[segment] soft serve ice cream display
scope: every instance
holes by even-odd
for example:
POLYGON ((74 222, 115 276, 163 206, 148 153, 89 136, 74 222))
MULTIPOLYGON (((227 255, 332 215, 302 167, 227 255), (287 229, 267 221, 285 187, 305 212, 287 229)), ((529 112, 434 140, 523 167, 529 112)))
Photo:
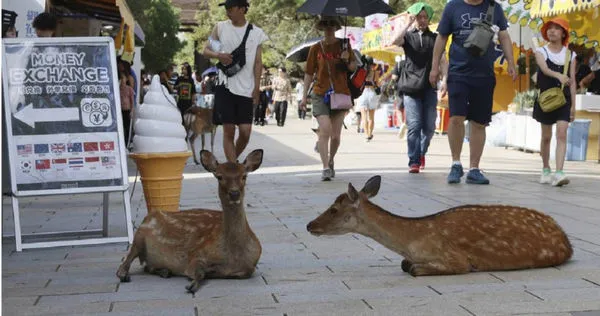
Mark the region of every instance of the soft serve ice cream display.
POLYGON ((159 152, 180 152, 188 150, 185 138, 185 130, 182 124, 182 118, 175 101, 166 88, 161 85, 159 77, 155 75, 152 80, 150 87, 144 97, 144 104, 140 105, 136 115, 134 126, 135 135, 133 139, 134 152, 140 153, 159 152))
POLYGON ((186 133, 182 123, 182 118, 175 101, 161 84, 159 77, 155 74, 149 89, 144 97, 144 102, 135 112, 133 147, 135 151, 129 156, 134 159, 141 174, 141 179, 148 212, 159 211, 179 211, 179 202, 181 190, 183 169, 187 160, 191 155, 185 139, 186 133))

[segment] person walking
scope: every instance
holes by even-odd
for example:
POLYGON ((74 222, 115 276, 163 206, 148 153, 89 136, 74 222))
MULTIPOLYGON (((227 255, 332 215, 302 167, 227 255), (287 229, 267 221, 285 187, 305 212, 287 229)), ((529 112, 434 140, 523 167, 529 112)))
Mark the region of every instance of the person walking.
POLYGON ((515 69, 511 39, 507 31, 507 22, 501 5, 492 0, 451 0, 446 5, 442 15, 434 48, 431 72, 429 78, 432 87, 438 84, 440 73, 440 60, 447 42, 449 35, 452 35, 449 58, 449 69, 446 83, 441 84, 442 91, 448 90, 449 101, 450 119, 448 130, 448 139, 452 155, 452 166, 446 181, 450 184, 459 184, 464 173, 460 158, 465 132, 464 121, 468 120, 470 124, 470 168, 465 181, 471 184, 490 184, 489 179, 480 172, 479 165, 485 142, 485 129, 491 120, 494 87, 496 82, 493 65, 497 55, 493 39, 489 39, 489 44, 482 56, 473 54, 474 50, 465 47, 465 42, 474 30, 474 26, 487 16, 486 12, 491 8, 493 13, 492 23, 499 29, 498 37, 502 51, 506 59, 508 75, 515 81, 517 75, 515 69))
POLYGON ((378 91, 380 91, 378 85, 380 74, 377 63, 376 65, 370 55, 365 58, 367 66, 367 74, 365 82, 365 86, 363 92, 359 98, 357 98, 357 109, 359 109, 361 113, 362 125, 366 134, 366 141, 369 142, 373 139, 374 121, 374 114, 376 109, 379 108, 380 98, 378 91))
POLYGON ((577 86, 576 81, 576 54, 568 49, 569 37, 569 23, 561 18, 554 18, 544 23, 541 29, 541 35, 549 43, 544 46, 537 48, 535 54, 536 60, 539 70, 537 74, 537 85, 541 94, 552 88, 561 87, 566 103, 553 111, 545 112, 540 105, 540 97, 534 102, 533 118, 541 124, 541 138, 540 155, 542 159, 543 168, 539 183, 555 186, 567 185, 570 181, 563 171, 566 152, 566 143, 568 124, 574 120, 575 114, 575 98, 577 86), (553 175, 549 163, 550 147, 552 135, 552 126, 556 124, 556 169, 553 175))
POLYGON ((302 99, 304 89, 304 85, 302 80, 300 80, 296 83, 295 90, 296 100, 296 104, 298 108, 298 118, 302 120, 306 119, 306 113, 307 113, 306 109, 302 109, 300 106, 302 99))
POLYGON ((273 92, 274 110, 278 127, 279 126, 282 127, 284 126, 287 113, 288 101, 291 100, 291 91, 292 93, 291 83, 287 75, 286 68, 281 66, 278 70, 278 76, 274 78, 272 84, 273 92))
POLYGON ((355 71, 357 65, 349 43, 344 43, 335 37, 335 31, 341 29, 341 24, 339 19, 335 17, 322 16, 317 24, 317 29, 324 32, 324 38, 310 48, 305 69, 303 98, 300 106, 305 110, 308 98, 308 89, 316 73, 316 78, 311 96, 311 100, 313 116, 317 118, 319 127, 318 132, 318 148, 323 168, 321 181, 329 181, 335 176, 334 159, 340 144, 340 137, 344 116, 348 110, 340 110, 332 109, 330 104, 326 103, 324 98, 327 92, 332 88, 334 93, 350 96, 350 91, 347 84, 347 71, 355 71))
MULTIPOLYGON (((402 47, 406 57, 403 67, 399 74, 398 88, 403 97, 404 114, 406 119, 407 131, 408 163, 409 173, 417 173, 425 168, 426 154, 435 131, 435 123, 437 116, 437 96, 436 87, 429 84, 428 80, 432 65, 433 51, 437 35, 428 28, 434 12, 431 6, 422 2, 417 2, 408 8, 408 22, 399 31, 393 43, 402 47)), ((443 57, 439 67, 442 71, 442 77, 446 77, 446 64, 443 57)))
POLYGON ((119 79, 120 100, 121 106, 122 118, 124 137, 124 141, 127 149, 129 147, 131 119, 133 116, 134 107, 135 103, 135 93, 132 87, 128 83, 127 73, 123 71, 119 71, 119 79))
POLYGON ((259 101, 257 105, 255 105, 254 114, 254 125, 259 125, 264 126, 266 123, 266 111, 268 106, 268 102, 267 89, 271 84, 269 71, 263 66, 262 74, 260 80, 259 91, 259 101))
POLYGON ((37 15, 33 20, 32 25, 35 30, 37 37, 54 37, 56 30, 58 22, 56 17, 53 13, 44 12, 37 15))
POLYGON ((182 115, 182 120, 185 114, 193 105, 196 99, 196 87, 194 81, 191 76, 192 74, 192 69, 190 65, 183 65, 181 71, 182 75, 178 78, 175 84, 175 88, 177 92, 178 97, 177 101, 177 105, 182 115))
POLYGON ((223 145, 226 158, 230 162, 236 162, 239 156, 244 150, 249 142, 252 126, 254 105, 258 104, 260 81, 262 69, 262 43, 269 39, 260 28, 251 24, 246 20, 249 4, 247 0, 228 0, 218 5, 225 7, 228 20, 219 22, 215 26, 203 53, 205 57, 218 59, 221 66, 218 73, 218 84, 215 90, 215 102, 213 114, 214 124, 223 124, 223 145), (247 39, 242 50, 244 53, 233 56, 232 52, 241 45, 247 33, 247 39), (238 72, 225 74, 222 68, 238 69, 238 72), (238 130, 238 137, 235 141, 236 125, 238 130))

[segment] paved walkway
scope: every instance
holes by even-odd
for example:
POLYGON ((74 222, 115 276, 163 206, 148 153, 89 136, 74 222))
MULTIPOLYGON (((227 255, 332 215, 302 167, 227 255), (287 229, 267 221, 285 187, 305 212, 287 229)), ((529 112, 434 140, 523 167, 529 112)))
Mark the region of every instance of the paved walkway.
MULTIPOLYGON (((115 273, 127 250, 126 244, 29 250, 17 254, 12 241, 4 239, 2 254, 2 310, 5 315, 53 314, 164 315, 505 315, 513 314, 576 315, 600 315, 600 165, 590 162, 567 162, 566 169, 573 182, 563 189, 536 184, 540 167, 539 156, 502 148, 485 148, 482 166, 493 183, 488 186, 458 185, 450 186, 445 183, 450 161, 446 136, 435 136, 428 158, 426 172, 416 175, 407 174, 406 144, 391 131, 376 131, 373 141, 368 143, 352 129, 345 130, 336 166, 336 179, 331 183, 320 182, 320 164, 317 154, 313 152, 315 137, 309 130, 310 122, 290 118, 284 129, 273 125, 256 128, 249 149, 263 148, 265 152, 263 166, 248 178, 246 200, 248 220, 264 246, 255 276, 247 280, 209 280, 194 297, 183 289, 189 282, 184 278, 163 279, 144 274, 136 260, 132 266, 132 283, 119 283, 115 273), (346 190, 349 181, 360 188, 368 178, 376 174, 383 175, 382 187, 374 202, 397 214, 408 216, 425 215, 465 203, 504 203, 536 208, 553 216, 567 232, 575 248, 574 258, 567 265, 547 269, 414 278, 400 270, 401 257, 360 234, 317 238, 306 232, 305 225, 329 206, 338 195, 346 190)), ((22 225, 25 233, 63 230, 98 229, 101 224, 101 194, 28 198, 22 201, 22 225)), ((181 208, 219 208, 215 178, 190 161, 186 168, 181 201, 181 208)), ((124 235, 123 213, 117 194, 111 194, 110 235, 124 235)), ((138 182, 132 197, 133 218, 137 226, 146 213, 141 186, 138 182)), ((2 218, 5 235, 12 231, 10 200, 4 197, 2 218)), ((218 159, 223 159, 220 134, 216 138, 218 159)))

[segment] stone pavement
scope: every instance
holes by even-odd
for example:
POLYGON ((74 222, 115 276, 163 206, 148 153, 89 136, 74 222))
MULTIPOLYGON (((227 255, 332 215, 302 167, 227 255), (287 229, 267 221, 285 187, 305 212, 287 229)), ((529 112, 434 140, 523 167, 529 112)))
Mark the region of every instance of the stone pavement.
MULTIPOLYGON (((107 315, 373 315, 600 315, 600 164, 589 162, 567 162, 566 169, 573 182, 562 189, 537 184, 540 167, 539 155, 501 148, 486 148, 481 165, 493 183, 488 186, 458 185, 450 186, 445 183, 450 161, 446 136, 435 136, 424 174, 407 174, 406 142, 399 140, 394 131, 378 130, 369 144, 353 128, 343 131, 342 144, 336 162, 336 178, 331 183, 320 182, 320 164, 317 154, 313 152, 315 137, 309 130, 311 123, 290 117, 284 129, 273 125, 255 128, 249 149, 264 148, 265 154, 262 167, 248 177, 246 196, 248 219, 264 248, 255 276, 246 280, 208 280, 195 296, 186 293, 187 279, 179 277, 164 279, 143 273, 137 260, 132 265, 131 283, 119 283, 115 273, 127 250, 126 244, 35 249, 17 253, 12 240, 4 240, 2 252, 2 310, 4 315, 94 314, 107 315), (338 195, 346 190, 349 181, 359 188, 374 174, 383 175, 382 188, 373 201, 397 215, 419 216, 466 203, 504 203, 536 208, 553 216, 567 232, 575 248, 574 258, 566 265, 545 269, 413 278, 400 270, 401 257, 369 239, 359 235, 315 237, 306 232, 306 224, 329 206, 338 195)), ((24 233, 100 228, 102 195, 97 194, 30 198, 22 200, 22 224, 24 233)), ((219 208, 215 178, 190 161, 186 168, 181 203, 182 209, 198 207, 219 208)), ((117 194, 111 194, 110 235, 123 235, 125 231, 122 207, 117 194)), ((136 226, 147 212, 139 182, 133 192, 132 211, 136 226)), ((4 198, 2 215, 4 234, 12 233, 11 200, 4 198)), ((220 132, 216 140, 216 155, 222 161, 220 132)), ((135 167, 130 164, 130 172, 135 176, 135 167)))

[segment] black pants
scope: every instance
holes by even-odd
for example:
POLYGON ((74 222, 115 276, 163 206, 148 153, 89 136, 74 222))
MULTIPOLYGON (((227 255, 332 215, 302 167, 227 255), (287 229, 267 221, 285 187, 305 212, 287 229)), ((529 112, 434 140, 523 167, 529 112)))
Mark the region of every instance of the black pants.
POLYGON ((304 120, 306 117, 306 110, 300 108, 300 105, 301 101, 296 102, 298 103, 298 118, 304 120))
POLYGON ((280 102, 275 102, 275 104, 274 109, 278 126, 282 126, 284 125, 287 113, 287 109, 288 103, 287 101, 278 101, 280 102))
POLYGON ((131 119, 130 117, 131 111, 129 110, 125 110, 121 112, 123 113, 122 114, 123 128, 125 145, 126 147, 129 143, 129 136, 131 119))
POLYGON ((259 124, 264 124, 266 115, 267 103, 267 98, 265 93, 264 92, 260 92, 259 104, 256 105, 254 111, 254 123, 259 124))

